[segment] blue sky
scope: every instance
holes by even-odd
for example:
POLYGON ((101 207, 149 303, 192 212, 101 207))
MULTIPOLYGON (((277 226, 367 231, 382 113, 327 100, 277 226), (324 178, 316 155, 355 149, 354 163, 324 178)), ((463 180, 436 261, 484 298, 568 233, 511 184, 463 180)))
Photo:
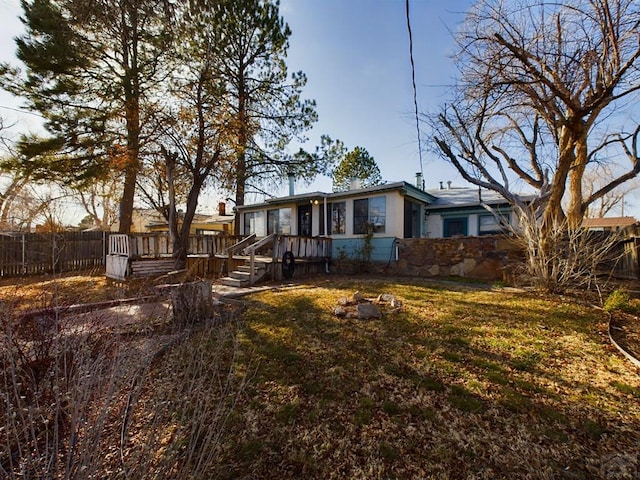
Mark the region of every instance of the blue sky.
MULTIPOLYGON (((368 150, 379 166, 384 180, 414 182, 415 173, 421 170, 415 122, 408 38, 404 0, 281 0, 281 14, 292 30, 287 64, 291 72, 301 70, 307 75, 308 81, 303 97, 316 100, 319 120, 309 132, 306 148, 313 149, 323 134, 342 140, 349 149, 360 146, 368 150)), ((472 4, 473 0, 410 0, 410 6, 419 111, 433 111, 445 101, 456 72, 451 56, 455 49, 452 36, 472 4)), ((0 32, 0 61, 12 61, 15 48, 12 38, 21 33, 19 0, 0 0, 0 15, 3 20, 0 32)), ((440 181, 452 181, 454 186, 467 186, 455 169, 426 149, 432 139, 422 132, 424 178, 428 189, 436 189, 440 181)), ((297 193, 316 190, 331 191, 331 179, 321 176, 311 185, 296 184, 297 193)), ((0 90, 0 106, 17 108, 19 103, 0 90)), ((19 119, 22 131, 38 123, 37 118, 23 115, 19 119)), ((9 121, 17 119, 16 112, 0 107, 0 114, 9 121)), ((630 197, 627 201, 631 213, 636 215, 640 201, 630 197)), ((280 191, 273 191, 273 195, 286 195, 289 189, 284 183, 280 191)), ((214 206, 217 202, 216 195, 212 193, 206 203, 214 206)), ((247 204, 262 198, 247 198, 247 204)))
MULTIPOLYGON (((404 0, 281 0, 282 13, 292 30, 288 60, 290 69, 304 71, 308 78, 306 97, 316 99, 319 119, 310 134, 310 145, 314 145, 322 134, 341 139, 349 149, 359 146, 366 148, 375 159, 385 180, 413 182, 420 166, 413 100, 408 36, 404 0)), ((410 0, 410 10, 419 110, 426 111, 442 103, 455 72, 450 56, 454 48, 452 34, 472 3, 466 0, 410 0)), ((462 185, 462 180, 452 167, 429 153, 423 153, 423 166, 427 188, 436 188, 439 181, 453 180, 454 184, 462 185)), ((309 188, 331 190, 331 179, 322 178, 309 188)), ((423 146, 429 139, 422 135, 423 146)))
MULTIPOLYGON (((319 120, 310 132, 306 148, 313 149, 323 134, 342 140, 349 149, 359 146, 366 148, 380 167, 383 179, 391 181, 412 181, 420 167, 412 92, 408 34, 404 0, 281 0, 281 14, 292 30, 288 60, 290 71, 302 70, 309 78, 303 97, 316 100, 319 120)), ((422 111, 440 104, 455 71, 449 56, 454 45, 449 30, 454 30, 471 4, 471 0, 411 0, 410 5, 419 106, 422 111)), ((19 0, 0 0, 0 14, 3 19, 0 35, 0 61, 13 61, 14 45, 12 38, 21 33, 19 0)), ((428 154, 424 154, 423 165, 428 188, 435 188, 439 181, 451 180, 461 185, 460 177, 450 166, 428 154)), ((330 178, 320 178, 310 186, 297 185, 297 191, 332 189, 330 178)), ((0 106, 18 108, 19 102, 0 91, 0 106)), ((24 130, 38 121, 22 115, 19 127, 24 130)), ((2 107, 0 114, 9 121, 18 117, 15 112, 2 107)), ((430 139, 422 137, 423 144, 430 139)))

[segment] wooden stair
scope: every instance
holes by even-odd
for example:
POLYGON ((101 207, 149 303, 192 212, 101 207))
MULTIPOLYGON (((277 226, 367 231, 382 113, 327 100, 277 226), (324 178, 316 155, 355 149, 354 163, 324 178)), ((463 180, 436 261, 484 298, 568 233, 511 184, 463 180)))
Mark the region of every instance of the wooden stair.
MULTIPOLYGON (((219 279, 219 283, 227 286, 238 287, 247 287, 251 285, 250 279, 251 277, 251 269, 246 260, 244 265, 239 265, 237 270, 230 272, 228 276, 219 279)), ((254 284, 265 277, 267 269, 266 263, 257 261, 255 262, 254 277, 254 284)))

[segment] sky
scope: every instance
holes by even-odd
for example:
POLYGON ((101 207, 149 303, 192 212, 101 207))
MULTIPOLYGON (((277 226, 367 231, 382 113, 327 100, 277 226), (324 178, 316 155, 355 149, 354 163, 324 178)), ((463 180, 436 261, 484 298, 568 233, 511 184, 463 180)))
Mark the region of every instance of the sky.
MULTIPOLYGON (((316 145, 322 133, 341 140, 349 150, 357 146, 365 148, 376 160, 384 180, 414 182, 416 172, 423 170, 427 188, 436 188, 439 181, 451 181, 459 186, 463 183, 458 173, 448 164, 429 153, 423 153, 422 168, 420 162, 413 95, 405 2, 401 0, 282 0, 281 11, 292 31, 287 64, 292 71, 302 70, 307 75, 308 81, 305 91, 307 98, 316 99, 319 120, 310 133, 310 145, 316 145)), ((416 78, 418 107, 420 112, 434 109, 443 102, 456 70, 450 57, 454 50, 452 34, 473 2, 466 0, 410 0, 410 11, 416 78)), ((330 178, 321 178, 311 187, 331 191, 330 178)), ((423 151, 429 139, 422 134, 423 151)))
MULTIPOLYGON (((342 141, 349 150, 359 146, 365 148, 376 160, 384 180, 414 182, 416 172, 421 170, 415 121, 405 2, 401 0, 281 0, 281 14, 292 30, 287 63, 290 72, 303 71, 309 79, 302 96, 316 101, 319 120, 308 133, 307 149, 314 150, 323 134, 342 141)), ((410 5, 419 110, 424 111, 441 103, 455 70, 449 56, 453 49, 452 32, 472 2, 468 0, 411 0, 410 5)), ((0 16, 3 20, 0 32, 0 60, 15 63, 13 38, 22 32, 22 26, 18 19, 20 13, 19 0, 0 0, 0 16)), ((452 167, 428 154, 424 154, 423 165, 427 188, 435 188, 440 181, 462 182, 452 167)), ((19 108, 19 101, 0 91, 0 115, 9 120, 19 119, 18 129, 23 130, 37 125, 37 118, 17 114, 13 109, 19 108)), ((311 185, 296 184, 296 191, 331 190, 331 178, 321 177, 311 185)))
MULTIPOLYGON (((318 121, 307 134, 309 140, 302 146, 312 152, 323 134, 342 140, 349 151, 359 145, 367 150, 379 166, 383 180, 414 182, 416 172, 423 171, 427 189, 437 189, 440 182, 451 181, 453 186, 468 186, 452 166, 429 151, 430 139, 425 132, 421 132, 422 160, 420 159, 412 85, 405 0, 281 0, 281 14, 292 30, 287 62, 290 72, 303 71, 309 79, 302 96, 317 101, 318 121)), ((410 18, 412 30, 418 109, 420 113, 433 112, 448 99, 448 93, 456 75, 456 69, 451 57, 455 50, 453 35, 474 1, 470 0, 410 0, 410 18)), ((0 16, 3 20, 0 32, 0 61, 15 62, 13 38, 21 33, 19 0, 0 0, 0 16)), ((18 120, 21 131, 37 124, 37 117, 17 114, 13 109, 19 108, 19 101, 0 91, 0 114, 9 121, 18 120)), ((315 191, 331 191, 331 178, 320 177, 310 185, 296 184, 296 193, 315 191)), ((273 195, 288 195, 288 186, 284 182, 279 191, 272 191, 273 195)), ((263 200, 259 198, 246 198, 247 203, 263 200)), ((218 200, 210 200, 208 205, 216 205, 218 200)))

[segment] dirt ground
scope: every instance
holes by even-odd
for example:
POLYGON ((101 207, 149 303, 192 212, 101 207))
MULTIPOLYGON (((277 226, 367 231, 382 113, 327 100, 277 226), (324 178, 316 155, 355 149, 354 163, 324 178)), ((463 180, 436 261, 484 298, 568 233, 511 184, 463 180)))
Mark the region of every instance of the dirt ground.
MULTIPOLYGON (((130 280, 126 282, 117 282, 106 278, 103 269, 54 275, 41 275, 6 278, 0 278, 0 311, 24 312, 46 308, 63 307, 74 305, 105 302, 152 295, 156 293, 152 279, 130 280)), ((640 319, 636 316, 617 311, 611 318, 611 334, 615 341, 633 356, 640 359, 640 319)))
POLYGON ((616 312, 612 317, 610 325, 611 325, 611 336, 621 347, 635 358, 640 360, 640 319, 636 316, 620 312, 616 312))

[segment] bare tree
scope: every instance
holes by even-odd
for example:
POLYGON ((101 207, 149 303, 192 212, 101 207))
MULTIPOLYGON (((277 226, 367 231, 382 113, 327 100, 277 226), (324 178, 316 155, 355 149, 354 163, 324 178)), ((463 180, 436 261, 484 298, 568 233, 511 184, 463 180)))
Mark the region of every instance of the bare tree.
POLYGON ((31 179, 27 173, 13 168, 16 162, 17 155, 13 147, 14 143, 4 134, 9 128, 0 116, 0 230, 13 231, 23 230, 29 226, 40 209, 36 198, 33 193, 31 179))
POLYGON ((230 156, 229 135, 233 128, 230 114, 224 103, 225 85, 215 73, 217 62, 222 60, 215 55, 213 33, 214 28, 209 21, 207 6, 194 6, 183 11, 185 21, 178 24, 176 28, 182 38, 188 38, 192 40, 174 45, 173 60, 176 66, 167 83, 167 101, 157 117, 157 123, 161 132, 154 141, 158 151, 152 163, 158 167, 156 175, 147 177, 147 186, 140 185, 145 199, 164 215, 168 223, 176 269, 184 269, 186 265, 190 231, 202 190, 217 174, 222 162, 230 156), (184 212, 180 212, 178 207, 184 205, 184 212))
POLYGON ((488 0, 480 2, 468 15, 464 26, 457 38, 459 53, 456 58, 462 77, 452 102, 431 118, 438 152, 455 166, 466 181, 499 192, 515 207, 522 222, 538 225, 541 229, 538 248, 548 252, 553 246, 551 231, 558 228, 578 230, 589 206, 637 175, 640 170, 638 147, 640 128, 631 108, 640 90, 640 7, 635 0, 546 2, 488 0), (615 165, 620 173, 591 193, 583 190, 584 176, 597 163, 615 165), (517 191, 523 184, 536 192, 533 201, 526 201, 517 191))
POLYGON ((119 200, 122 194, 122 184, 120 176, 115 171, 109 174, 96 180, 85 188, 78 189, 73 193, 79 200, 86 213, 90 216, 95 226, 102 230, 109 230, 112 225, 118 220, 119 207, 119 200))
MULTIPOLYGON (((584 215, 593 218, 604 217, 610 214, 625 215, 625 207, 629 194, 640 187, 640 181, 637 177, 628 181, 600 197, 597 201, 590 205, 584 215)), ((614 176, 609 165, 605 165, 598 168, 593 169, 585 173, 583 189, 587 196, 591 196, 594 192, 603 188, 614 176)))

